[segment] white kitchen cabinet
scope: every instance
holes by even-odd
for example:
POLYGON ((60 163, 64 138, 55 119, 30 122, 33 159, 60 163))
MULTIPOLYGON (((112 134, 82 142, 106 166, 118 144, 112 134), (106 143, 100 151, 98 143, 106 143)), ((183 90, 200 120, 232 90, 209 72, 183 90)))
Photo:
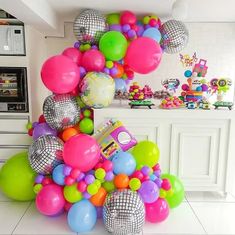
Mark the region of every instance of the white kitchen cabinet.
POLYGON ((29 146, 31 143, 31 137, 28 136, 26 126, 30 117, 26 114, 20 114, 16 115, 16 114, 11 115, 7 114, 1 114, 0 117, 0 168, 6 160, 15 154, 23 151, 27 151, 29 146))
POLYGON ((154 141, 158 144, 160 151, 160 163, 163 172, 169 172, 180 177, 184 184, 187 191, 219 191, 226 192, 230 191, 233 184, 233 179, 235 175, 233 166, 235 166, 234 162, 235 154, 234 150, 235 130, 234 126, 235 112, 227 110, 187 110, 183 109, 179 110, 143 109, 132 109, 125 107, 112 106, 104 109, 95 109, 94 114, 95 128, 103 122, 111 118, 114 118, 122 121, 129 131, 135 136, 137 140, 142 140, 146 139, 154 141))

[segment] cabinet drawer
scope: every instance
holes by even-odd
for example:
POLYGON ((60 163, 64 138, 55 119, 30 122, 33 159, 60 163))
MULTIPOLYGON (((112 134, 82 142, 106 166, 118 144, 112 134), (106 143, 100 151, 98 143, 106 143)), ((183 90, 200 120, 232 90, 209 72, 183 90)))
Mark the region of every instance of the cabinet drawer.
POLYGON ((17 119, 10 119, 12 118, 6 119, 1 119, 0 117, 0 133, 3 132, 7 132, 7 133, 11 132, 16 133, 27 133, 26 124, 27 126, 28 120, 27 118, 17 119))
POLYGON ((28 151, 28 147, 21 147, 23 148, 18 147, 16 148, 0 148, 0 164, 3 163, 8 159, 14 155, 21 152, 25 152, 28 151))
POLYGON ((28 134, 14 133, 15 134, 6 133, 4 134, 0 134, 0 147, 3 146, 26 146, 26 147, 30 145, 32 141, 32 140, 28 134))

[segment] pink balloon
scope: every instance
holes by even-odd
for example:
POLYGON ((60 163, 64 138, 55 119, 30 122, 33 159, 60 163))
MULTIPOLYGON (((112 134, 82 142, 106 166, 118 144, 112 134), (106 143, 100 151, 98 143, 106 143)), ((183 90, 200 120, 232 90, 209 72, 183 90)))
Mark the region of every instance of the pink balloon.
POLYGON ((80 72, 79 68, 72 60, 67 57, 63 55, 57 55, 52 57, 51 57, 47 60, 44 63, 41 70, 41 77, 43 82, 46 87, 54 93, 59 94, 63 94, 71 92, 78 84, 80 80, 80 72))
POLYGON ((135 14, 133 12, 129 11, 125 11, 121 14, 120 19, 120 21, 122 25, 127 24, 132 25, 136 24, 137 19, 135 14))
POLYGON ((62 52, 62 55, 66 56, 73 60, 77 65, 81 65, 82 55, 82 53, 77 49, 73 47, 70 47, 66 49, 62 52))
POLYGON ((85 71, 92 71, 99 72, 103 71, 105 64, 105 58, 103 54, 99 51, 96 49, 92 49, 85 52, 82 58, 82 63, 81 61, 82 66, 87 70, 85 71))
POLYGON ((70 138, 64 145, 63 157, 66 164, 72 167, 77 168, 82 172, 86 172, 90 170, 98 163, 100 156, 100 148, 97 142, 96 143, 96 139, 91 136, 84 134, 79 134, 70 138))
POLYGON ((125 61, 133 71, 141 74, 145 74, 149 73, 153 71, 157 68, 160 63, 162 55, 162 50, 160 46, 157 42, 150 38, 146 37, 141 37, 132 41, 129 46, 126 54, 125 61))
POLYGON ((168 216, 169 214, 169 208, 168 204, 166 200, 161 198, 158 198, 156 201, 150 204, 146 203, 145 205, 146 213, 146 220, 152 223, 156 223, 164 221, 168 216))
POLYGON ((61 212, 62 211, 65 204, 65 199, 64 199, 62 187, 59 186, 54 184, 50 184, 45 186, 41 189, 37 195, 36 200, 36 204, 37 208, 42 214, 50 216, 55 215, 61 212))

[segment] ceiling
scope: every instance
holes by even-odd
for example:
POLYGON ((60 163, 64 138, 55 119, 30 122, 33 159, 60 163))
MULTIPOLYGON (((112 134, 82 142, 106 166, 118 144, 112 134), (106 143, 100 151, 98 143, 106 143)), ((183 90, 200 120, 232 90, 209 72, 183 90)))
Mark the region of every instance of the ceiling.
POLYGON ((157 14, 163 21, 173 17, 188 22, 235 22, 235 0, 0 0, 0 7, 3 9, 25 23, 31 25, 46 35, 63 35, 63 22, 72 22, 82 9, 90 8, 100 10, 105 14, 109 12, 116 12, 126 10, 130 10, 139 15, 142 15, 152 13, 157 14))

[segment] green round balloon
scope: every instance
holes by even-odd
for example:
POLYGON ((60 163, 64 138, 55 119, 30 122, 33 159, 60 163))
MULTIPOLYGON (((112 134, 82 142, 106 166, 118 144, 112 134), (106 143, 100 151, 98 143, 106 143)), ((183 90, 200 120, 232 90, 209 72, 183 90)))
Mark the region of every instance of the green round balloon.
POLYGON ((3 166, 0 171, 0 188, 5 195, 11 199, 19 201, 29 201, 34 199, 36 195, 33 188, 34 186, 34 180, 37 174, 32 169, 30 166, 28 159, 28 153, 26 152, 22 152, 13 156, 8 160, 6 162, 3 166))
POLYGON ((82 119, 79 123, 79 128, 82 133, 88 134, 92 134, 92 133, 94 129, 94 125, 92 119, 86 117, 82 119))
POLYGON ((83 197, 81 192, 79 191, 78 191, 77 187, 77 183, 74 184, 69 186, 65 186, 63 191, 64 195, 65 198, 68 202, 73 203, 80 201, 83 197))
POLYGON ((132 150, 132 154, 134 157, 136 161, 137 167, 139 169, 144 166, 148 166, 151 167, 155 166, 158 162, 160 153, 158 146, 153 142, 146 140, 138 143, 132 150))
POLYGON ((122 33, 115 31, 108 31, 110 32, 106 32, 101 38, 99 44, 99 48, 100 50, 104 55, 107 61, 108 60, 117 61, 123 58, 124 57, 128 46, 126 38, 124 37, 122 33))
POLYGON ((108 14, 106 17, 106 22, 110 25, 116 24, 120 24, 120 14, 118 13, 110 13, 112 14, 108 14))
POLYGON ((115 186, 113 182, 114 181, 105 181, 102 185, 103 188, 109 193, 114 191, 115 190, 115 186))
POLYGON ((174 208, 180 205, 183 200, 185 195, 184 188, 184 187, 181 181, 176 176, 169 174, 162 174, 161 177, 163 180, 164 178, 169 180, 171 184, 171 188, 173 193, 171 194, 166 193, 166 199, 170 207, 170 208, 174 208))

